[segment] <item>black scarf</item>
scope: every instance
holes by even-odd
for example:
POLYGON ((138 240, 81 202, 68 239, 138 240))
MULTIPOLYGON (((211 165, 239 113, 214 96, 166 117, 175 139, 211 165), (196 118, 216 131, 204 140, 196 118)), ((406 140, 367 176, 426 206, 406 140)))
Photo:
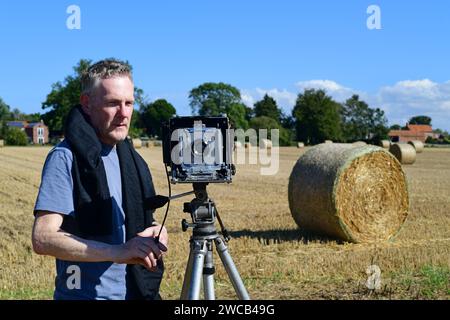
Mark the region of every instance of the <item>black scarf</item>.
MULTIPOLYGON (((80 106, 75 106, 70 112, 66 121, 65 130, 65 137, 71 148, 73 155, 72 173, 74 185, 74 195, 75 219, 71 221, 65 221, 62 228, 82 237, 110 235, 112 231, 112 200, 110 195, 104 166, 101 156, 102 146, 88 118, 83 112, 80 106)), ((116 145, 121 171, 122 193, 122 205, 125 215, 126 240, 128 241, 153 223, 153 211, 149 207, 149 198, 156 196, 149 168, 140 155, 135 150, 127 139, 116 145)), ((127 297, 134 299, 152 299, 159 298, 158 292, 164 269, 163 262, 159 260, 157 272, 151 272, 140 265, 127 265, 127 297)))

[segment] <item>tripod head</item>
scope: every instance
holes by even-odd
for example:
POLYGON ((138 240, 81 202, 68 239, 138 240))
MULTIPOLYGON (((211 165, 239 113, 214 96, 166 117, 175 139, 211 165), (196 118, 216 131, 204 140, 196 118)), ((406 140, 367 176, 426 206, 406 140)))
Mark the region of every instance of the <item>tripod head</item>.
POLYGON ((181 223, 183 232, 187 231, 188 227, 193 227, 193 238, 203 237, 217 237, 217 232, 214 225, 217 216, 217 218, 221 227, 222 234, 227 242, 230 240, 229 235, 222 222, 219 215, 214 201, 208 197, 206 187, 209 183, 194 183, 193 186, 195 198, 189 202, 184 202, 183 212, 189 213, 192 219, 192 223, 188 223, 184 218, 181 223))

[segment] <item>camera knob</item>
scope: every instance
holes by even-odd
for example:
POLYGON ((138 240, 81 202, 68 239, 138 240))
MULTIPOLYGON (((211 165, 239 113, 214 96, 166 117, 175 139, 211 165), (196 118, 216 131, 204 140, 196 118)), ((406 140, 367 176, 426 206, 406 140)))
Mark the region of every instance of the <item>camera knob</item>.
POLYGON ((189 223, 185 220, 187 219, 182 219, 181 223, 182 229, 183 232, 187 231, 188 227, 189 229, 189 223))

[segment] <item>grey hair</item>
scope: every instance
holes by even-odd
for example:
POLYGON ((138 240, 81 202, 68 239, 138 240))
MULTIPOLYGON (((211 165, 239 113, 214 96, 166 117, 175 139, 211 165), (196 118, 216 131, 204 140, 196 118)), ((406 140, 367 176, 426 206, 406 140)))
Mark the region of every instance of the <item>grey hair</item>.
POLYGON ((120 76, 128 76, 132 81, 132 75, 131 66, 126 62, 121 61, 116 59, 111 58, 99 61, 92 65, 82 74, 81 81, 81 93, 84 94, 89 95, 95 87, 96 87, 100 80, 120 76))

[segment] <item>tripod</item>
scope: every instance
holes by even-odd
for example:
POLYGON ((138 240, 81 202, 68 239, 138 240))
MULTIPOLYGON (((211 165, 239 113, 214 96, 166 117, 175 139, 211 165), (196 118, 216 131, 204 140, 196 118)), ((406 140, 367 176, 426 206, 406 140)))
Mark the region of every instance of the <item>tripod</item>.
POLYGON ((195 198, 190 202, 184 203, 184 212, 190 213, 193 222, 190 224, 184 218, 182 221, 182 230, 185 231, 190 227, 194 228, 190 241, 190 252, 184 278, 181 296, 181 300, 198 300, 200 297, 201 283, 203 279, 204 298, 208 300, 215 300, 214 283, 214 277, 215 269, 213 261, 213 244, 215 244, 217 251, 239 299, 244 300, 250 300, 249 296, 225 243, 229 238, 227 233, 221 221, 214 203, 208 196, 206 189, 207 183, 193 183, 195 198), (220 236, 217 231, 214 223, 217 216, 224 237, 220 236))

